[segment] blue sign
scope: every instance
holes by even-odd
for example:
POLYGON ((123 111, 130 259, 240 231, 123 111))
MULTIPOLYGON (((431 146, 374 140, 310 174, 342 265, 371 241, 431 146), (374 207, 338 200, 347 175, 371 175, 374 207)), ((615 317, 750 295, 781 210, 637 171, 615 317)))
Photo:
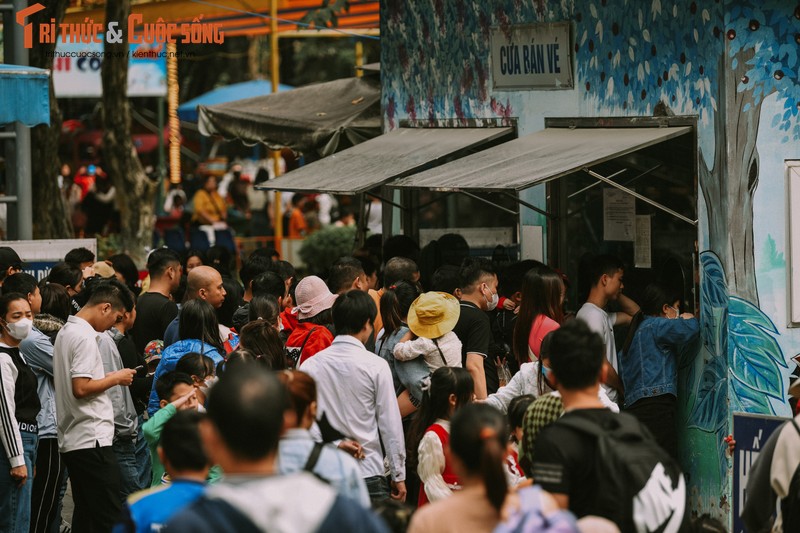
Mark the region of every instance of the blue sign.
POLYGON ((733 437, 736 442, 733 460, 733 533, 747 533, 740 516, 747 498, 746 489, 750 469, 767 440, 778 427, 785 423, 787 419, 764 415, 733 413, 733 437))
POLYGON ((57 259, 53 261, 38 261, 24 262, 23 267, 23 272, 30 274, 39 282, 49 275, 50 271, 55 264, 59 262, 57 259))

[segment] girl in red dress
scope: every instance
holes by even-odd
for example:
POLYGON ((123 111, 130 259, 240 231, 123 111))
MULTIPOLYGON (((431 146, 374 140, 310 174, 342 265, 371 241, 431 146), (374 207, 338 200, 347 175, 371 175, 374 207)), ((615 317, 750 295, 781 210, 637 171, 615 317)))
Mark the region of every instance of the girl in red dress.
POLYGON ((447 456, 450 426, 449 420, 456 410, 471 402, 473 398, 473 381, 469 372, 462 368, 452 367, 443 367, 436 370, 430 377, 430 384, 424 392, 420 409, 415 418, 409 433, 408 444, 410 469, 415 467, 421 482, 418 503, 419 507, 429 502, 445 498, 460 488, 459 481, 447 456))

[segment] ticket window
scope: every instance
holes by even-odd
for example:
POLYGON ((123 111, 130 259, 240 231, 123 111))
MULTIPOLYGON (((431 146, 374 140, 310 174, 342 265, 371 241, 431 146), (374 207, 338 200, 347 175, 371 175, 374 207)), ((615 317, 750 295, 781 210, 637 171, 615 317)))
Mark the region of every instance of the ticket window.
POLYGON ((557 218, 548 225, 548 257, 553 258, 549 262, 563 270, 572 282, 567 294, 569 310, 577 310, 585 300, 590 284, 580 263, 595 254, 604 253, 616 255, 625 263, 624 292, 636 301, 650 281, 659 281, 681 295, 682 312, 697 313, 697 209, 696 146, 693 135, 686 134, 590 167, 548 183, 548 210, 557 218), (594 177, 590 172, 606 178, 674 212, 670 213, 594 177))

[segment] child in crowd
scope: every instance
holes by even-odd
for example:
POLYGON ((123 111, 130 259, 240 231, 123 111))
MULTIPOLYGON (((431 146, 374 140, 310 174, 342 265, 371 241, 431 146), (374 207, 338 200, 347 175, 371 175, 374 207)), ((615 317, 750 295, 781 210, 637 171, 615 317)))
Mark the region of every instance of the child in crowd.
POLYGON ((210 388, 216 380, 215 375, 215 365, 213 360, 209 356, 194 352, 190 352, 180 358, 175 368, 175 372, 186 374, 192 378, 198 404, 198 411, 203 412, 207 395, 210 388))
POLYGON ((409 471, 416 467, 421 483, 418 501, 419 507, 429 502, 446 498, 461 488, 458 478, 445 452, 449 445, 450 435, 450 419, 455 412, 472 401, 474 384, 471 375, 464 368, 441 367, 433 373, 424 394, 420 410, 413 422, 408 435, 409 471))
POLYGON ((439 292, 427 292, 418 297, 412 304, 409 310, 407 320, 409 330, 418 337, 412 341, 404 339, 395 345, 393 352, 396 359, 400 361, 407 361, 422 356, 432 372, 443 366, 456 367, 461 367, 461 342, 452 330, 458 321, 460 314, 459 300, 450 294, 439 292))
POLYGON ((161 486, 142 491, 130 496, 124 511, 123 519, 113 528, 113 533, 147 533, 161 530, 173 515, 199 498, 204 492, 210 465, 204 450, 198 427, 203 415, 188 408, 177 413, 164 424, 157 453, 172 482, 170 486, 161 486))
MULTIPOLYGON (((198 405, 194 380, 188 374, 170 371, 160 377, 156 382, 155 386, 159 399, 160 409, 143 425, 142 429, 150 450, 152 465, 152 477, 151 486, 156 486, 160 484, 169 484, 169 477, 165 475, 165 469, 158 452, 158 448, 164 426, 178 411, 189 410, 197 411, 198 405)), ((218 467, 213 467, 209 475, 209 481, 216 481, 221 475, 218 467)))
POLYGON ((437 533, 445 531, 468 531, 478 533, 488 533, 494 530, 501 519, 501 510, 508 491, 503 465, 508 437, 507 425, 504 414, 485 403, 473 403, 459 410, 452 418, 449 447, 455 472, 463 488, 451 496, 432 503, 418 510, 412 518, 408 533, 437 533))
POLYGON ((523 437, 523 419, 528 408, 535 400, 534 395, 526 394, 515 398, 511 401, 508 407, 508 412, 509 428, 511 432, 509 450, 505 463, 506 475, 510 487, 515 487, 525 480, 525 475, 520 466, 519 461, 519 450, 523 437))

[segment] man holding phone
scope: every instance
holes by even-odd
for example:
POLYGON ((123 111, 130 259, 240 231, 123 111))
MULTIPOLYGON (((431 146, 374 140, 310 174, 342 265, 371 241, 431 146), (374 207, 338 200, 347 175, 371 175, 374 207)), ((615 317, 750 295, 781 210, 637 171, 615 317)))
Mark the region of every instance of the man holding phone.
POLYGON ((128 288, 115 279, 91 284, 86 304, 77 314, 70 317, 57 336, 54 348, 54 379, 58 417, 58 433, 59 447, 69 471, 75 505, 72 524, 73 530, 91 533, 110 530, 121 511, 120 487, 120 469, 112 447, 119 429, 127 429, 130 436, 136 430, 124 424, 117 426, 110 391, 114 390, 119 396, 131 384, 135 370, 122 368, 121 362, 111 371, 104 366, 99 346, 107 330, 122 320, 124 312, 133 308, 133 298, 128 288))

